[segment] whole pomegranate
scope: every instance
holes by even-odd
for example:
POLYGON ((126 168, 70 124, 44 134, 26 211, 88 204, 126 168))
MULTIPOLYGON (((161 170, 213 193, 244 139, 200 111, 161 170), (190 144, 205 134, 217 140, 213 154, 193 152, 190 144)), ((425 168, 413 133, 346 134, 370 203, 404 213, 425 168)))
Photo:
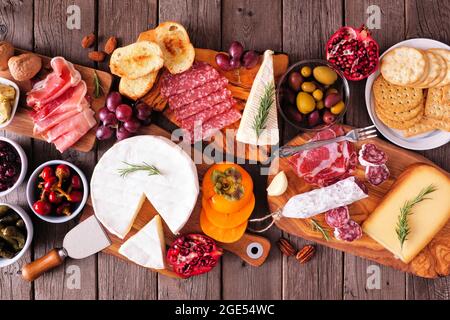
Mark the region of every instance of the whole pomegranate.
POLYGON ((184 278, 187 278, 208 272, 216 266, 219 259, 223 252, 221 248, 217 247, 216 243, 210 238, 206 236, 198 234, 190 234, 181 236, 174 241, 167 253, 167 261, 172 266, 175 273, 184 278))
POLYGON ((344 26, 332 35, 327 44, 326 51, 326 57, 328 61, 342 71, 347 80, 356 81, 367 78, 371 74, 376 71, 379 61, 379 46, 372 36, 365 25, 358 29, 352 27, 344 26))

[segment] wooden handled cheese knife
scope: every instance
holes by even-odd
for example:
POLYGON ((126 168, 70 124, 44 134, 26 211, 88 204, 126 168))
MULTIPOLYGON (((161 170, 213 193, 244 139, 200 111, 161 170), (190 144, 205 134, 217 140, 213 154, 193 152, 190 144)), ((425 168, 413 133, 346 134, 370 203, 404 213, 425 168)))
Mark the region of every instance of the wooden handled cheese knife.
POLYGON ((39 277, 44 273, 62 264, 67 257, 75 259, 83 259, 103 250, 111 245, 111 241, 94 215, 79 224, 67 233, 63 241, 63 247, 53 249, 44 256, 26 265, 22 269, 22 277, 26 280, 33 281, 39 277))

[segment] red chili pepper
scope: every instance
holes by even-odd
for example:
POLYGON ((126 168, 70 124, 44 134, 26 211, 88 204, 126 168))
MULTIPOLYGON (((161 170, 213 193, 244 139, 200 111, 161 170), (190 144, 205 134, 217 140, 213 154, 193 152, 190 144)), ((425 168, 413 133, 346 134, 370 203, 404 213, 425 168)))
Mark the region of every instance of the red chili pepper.
POLYGON ((61 164, 57 166, 56 171, 56 176, 57 176, 59 180, 58 182, 58 186, 61 187, 64 179, 66 179, 70 177, 70 170, 68 166, 64 164, 61 164))
POLYGON ((60 215, 64 215, 69 216, 73 213, 71 211, 70 204, 68 203, 64 203, 58 207, 56 211, 57 214, 60 215))
POLYGON ((82 183, 81 178, 77 175, 73 175, 71 179, 71 185, 73 189, 82 189, 82 183))
POLYGON ((49 194, 48 198, 51 203, 55 204, 59 204, 61 203, 63 199, 62 198, 57 192, 53 191, 52 190, 49 194))
POLYGON ((39 176, 45 181, 47 181, 49 178, 54 177, 54 172, 52 168, 48 166, 46 167, 44 167, 44 168, 39 176))
POLYGON ((49 215, 51 211, 52 207, 47 201, 42 200, 38 200, 33 204, 33 208, 36 213, 40 215, 49 215))

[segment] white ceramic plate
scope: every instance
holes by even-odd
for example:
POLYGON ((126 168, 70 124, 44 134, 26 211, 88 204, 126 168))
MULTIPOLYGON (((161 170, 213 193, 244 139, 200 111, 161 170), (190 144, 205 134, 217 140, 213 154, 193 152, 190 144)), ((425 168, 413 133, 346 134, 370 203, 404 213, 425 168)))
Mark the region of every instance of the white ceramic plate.
MULTIPOLYGON (((446 144, 450 141, 450 133, 445 131, 437 130, 426 133, 409 138, 405 138, 402 134, 401 130, 392 129, 383 124, 376 115, 374 111, 374 98, 372 92, 373 83, 380 73, 378 70, 367 79, 365 91, 365 96, 366 104, 370 118, 382 135, 395 144, 407 149, 416 150, 428 150, 436 148, 446 144)), ((398 43, 387 50, 381 55, 380 60, 386 53, 395 48, 401 46, 408 46, 420 49, 441 48, 450 50, 450 46, 438 41, 424 38, 417 38, 403 41, 398 43)))
POLYGON ((0 77, 0 84, 12 86, 15 89, 16 93, 15 98, 13 102, 11 113, 11 117, 10 118, 7 122, 0 124, 0 129, 3 128, 7 127, 11 122, 13 119, 17 109, 19 101, 20 93, 19 86, 18 88, 17 84, 5 78, 0 77))

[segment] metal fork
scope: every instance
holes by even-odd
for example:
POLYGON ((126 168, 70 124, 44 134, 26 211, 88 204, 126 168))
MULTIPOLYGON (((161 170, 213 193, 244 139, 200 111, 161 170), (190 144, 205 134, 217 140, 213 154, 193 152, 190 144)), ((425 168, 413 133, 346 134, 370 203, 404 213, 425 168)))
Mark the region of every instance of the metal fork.
POLYGON ((320 147, 331 143, 345 141, 355 142, 377 137, 376 130, 374 125, 363 128, 355 129, 348 132, 346 135, 327 140, 315 141, 307 143, 303 145, 297 146, 284 146, 278 149, 277 153, 280 158, 287 157, 291 156, 301 151, 308 150, 320 147))

